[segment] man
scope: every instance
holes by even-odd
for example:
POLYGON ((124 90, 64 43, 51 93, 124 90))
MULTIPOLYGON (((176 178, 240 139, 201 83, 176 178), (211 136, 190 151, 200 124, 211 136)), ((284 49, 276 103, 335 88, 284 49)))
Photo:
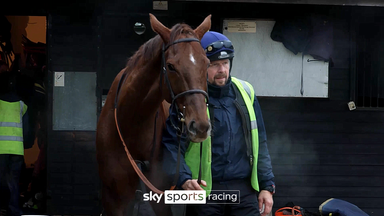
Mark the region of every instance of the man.
POLYGON ((4 215, 21 216, 21 210, 19 204, 19 198, 20 194, 19 189, 19 182, 22 166, 24 162, 24 153, 23 138, 27 130, 23 129, 28 122, 27 115, 25 115, 27 107, 16 93, 15 80, 14 73, 7 71, 0 73, 1 86, 0 97, 0 179, 0 214, 4 215))
MULTIPOLYGON (((260 107, 252 86, 248 83, 230 76, 231 67, 234 54, 234 49, 230 40, 222 34, 212 31, 208 31, 201 40, 202 46, 211 62, 208 68, 209 116, 213 125, 212 137, 203 142, 202 154, 209 154, 209 146, 211 146, 211 160, 202 160, 202 170, 208 170, 208 172, 203 171, 201 185, 197 183, 200 157, 199 152, 200 145, 195 143, 185 143, 186 138, 182 136, 179 178, 176 186, 185 190, 206 190, 208 194, 219 194, 231 190, 240 190, 240 204, 212 204, 198 205, 191 205, 187 207, 187 215, 260 215, 265 216, 271 212, 273 204, 273 194, 275 190, 274 177, 266 140, 266 133, 260 107)), ((162 141, 165 147, 164 154, 165 170, 170 176, 174 175, 177 161, 178 147, 177 135, 168 118, 162 141)), ((177 115, 171 112, 169 119, 177 115)))

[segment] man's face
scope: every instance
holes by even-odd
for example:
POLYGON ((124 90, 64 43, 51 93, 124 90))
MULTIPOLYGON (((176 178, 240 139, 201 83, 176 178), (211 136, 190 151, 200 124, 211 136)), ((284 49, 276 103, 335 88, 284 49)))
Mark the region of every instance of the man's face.
POLYGON ((229 59, 223 59, 225 60, 221 60, 213 61, 211 62, 209 67, 208 68, 208 82, 214 85, 220 86, 224 86, 226 83, 229 77, 229 72, 230 64, 229 59))

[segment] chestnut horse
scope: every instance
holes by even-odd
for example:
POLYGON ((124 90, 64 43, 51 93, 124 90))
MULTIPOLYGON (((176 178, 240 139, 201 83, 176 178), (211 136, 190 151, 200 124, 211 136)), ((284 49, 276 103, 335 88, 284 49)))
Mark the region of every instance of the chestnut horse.
MULTIPOLYGON (((136 163, 129 161, 129 151, 132 159, 139 161, 150 161, 150 171, 143 171, 145 177, 157 188, 161 190, 168 190, 171 185, 169 178, 162 170, 162 159, 161 134, 168 111, 161 104, 165 100, 178 110, 183 111, 184 126, 190 140, 194 142, 202 142, 209 134, 211 128, 207 113, 207 67, 209 63, 204 51, 199 42, 203 36, 211 27, 210 14, 194 31, 188 24, 177 24, 170 29, 166 27, 149 13, 152 30, 158 34, 142 45, 139 49, 129 60, 126 66, 116 77, 112 84, 100 116, 97 127, 96 142, 97 159, 99 168, 99 174, 102 184, 102 202, 106 215, 115 216, 132 215, 132 209, 128 208, 129 204, 135 199, 135 192, 139 184, 139 178, 136 163)), ((170 206, 164 204, 164 198, 160 203, 150 202, 152 208, 157 215, 171 215, 170 206)), ((151 191, 146 188, 147 192, 151 191)))

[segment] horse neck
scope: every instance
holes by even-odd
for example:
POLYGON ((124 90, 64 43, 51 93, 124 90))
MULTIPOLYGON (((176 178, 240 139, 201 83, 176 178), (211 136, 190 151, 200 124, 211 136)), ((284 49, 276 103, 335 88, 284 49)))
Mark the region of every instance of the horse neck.
POLYGON ((159 81, 161 69, 162 51, 161 47, 163 42, 159 36, 157 36, 140 48, 141 54, 136 56, 137 59, 132 59, 128 64, 126 68, 127 76, 128 76, 126 82, 121 90, 121 96, 119 106, 122 107, 127 107, 132 113, 132 118, 138 117, 142 120, 147 117, 150 118, 156 113, 163 99, 159 86, 159 81), (143 53, 144 50, 152 53, 143 53), (154 47, 144 47, 146 46, 156 46, 154 47), (138 114, 145 114, 143 115, 136 115, 138 114))

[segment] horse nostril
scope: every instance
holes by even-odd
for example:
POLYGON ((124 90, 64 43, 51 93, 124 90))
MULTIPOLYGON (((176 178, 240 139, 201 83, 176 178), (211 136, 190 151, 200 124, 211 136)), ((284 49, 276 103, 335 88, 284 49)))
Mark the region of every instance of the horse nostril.
POLYGON ((199 134, 202 135, 206 133, 211 130, 211 126, 208 122, 208 124, 197 122, 193 120, 189 123, 188 128, 188 130, 190 134, 197 135, 199 134))
POLYGON ((196 123, 193 119, 189 124, 188 129, 188 131, 192 134, 196 134, 196 123))
POLYGON ((208 124, 206 128, 205 132, 208 132, 211 128, 211 124, 208 124))

